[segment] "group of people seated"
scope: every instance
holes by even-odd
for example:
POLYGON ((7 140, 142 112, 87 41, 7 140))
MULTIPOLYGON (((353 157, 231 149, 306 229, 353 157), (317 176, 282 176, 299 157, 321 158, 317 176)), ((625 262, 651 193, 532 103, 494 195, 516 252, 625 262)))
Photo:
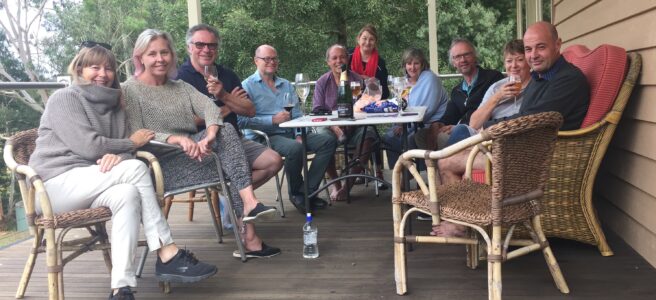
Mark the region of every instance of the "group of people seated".
MULTIPOLYGON (((200 261, 188 250, 179 249, 172 239, 169 226, 160 209, 146 165, 135 158, 136 149, 146 149, 157 156, 163 170, 165 190, 170 190, 218 180, 220 171, 230 180, 230 198, 239 220, 241 238, 249 258, 271 257, 280 254, 280 249, 265 244, 255 231, 254 221, 276 210, 258 201, 254 191, 285 167, 290 201, 303 213, 306 209, 302 191, 305 179, 310 192, 315 191, 326 173, 333 178, 337 176, 334 155, 339 142, 365 140, 356 155, 363 165, 370 159, 381 159, 377 147, 379 137, 372 127, 354 129, 327 127, 308 134, 305 147, 315 153, 307 178, 302 177, 303 151, 299 133, 277 125, 301 116, 300 102, 289 112, 284 109, 286 97, 295 97, 295 86, 277 75, 279 59, 275 47, 260 45, 253 56, 257 70, 242 82, 231 69, 216 63, 219 49, 219 33, 211 26, 200 24, 190 28, 185 36, 189 57, 179 68, 172 40, 168 33, 152 29, 142 31, 135 44, 132 59, 135 69, 132 77, 120 85, 116 73, 118 64, 108 44, 85 42, 69 66, 74 85, 55 92, 48 101, 40 123, 36 148, 29 163, 43 179, 55 213, 106 205, 113 212, 111 293, 108 299, 134 299, 131 288, 136 286, 134 261, 141 222, 149 248, 157 252, 156 275, 163 280, 185 282, 200 281, 217 273, 217 267, 200 261), (268 134, 272 148, 242 135, 242 128, 258 129, 268 134), (155 147, 150 140, 176 145, 179 149, 155 147), (208 65, 216 67, 218 76, 207 76, 204 69, 208 65), (210 154, 218 155, 224 164, 219 171, 210 154)), ((559 111, 565 117, 564 130, 579 127, 589 101, 587 83, 581 72, 560 56, 560 40, 554 27, 542 21, 529 27, 523 39, 509 42, 503 51, 506 73, 521 78, 521 85, 510 82, 498 71, 485 69, 478 65, 478 55, 472 43, 463 39, 454 40, 449 50, 451 62, 464 79, 448 95, 439 79, 429 68, 428 62, 421 50, 412 48, 403 53, 402 67, 412 88, 407 96, 408 106, 426 106, 427 110, 422 123, 412 125, 408 142, 411 147, 436 150, 466 138, 480 129, 506 119, 548 110, 559 111)), ((312 106, 335 110, 341 65, 349 65, 349 79, 353 81, 376 77, 381 83, 383 100, 389 97, 386 66, 376 47, 378 39, 375 27, 367 25, 358 34, 356 47, 351 51, 342 45, 331 45, 326 52, 326 62, 330 70, 317 80, 312 106)), ((461 179, 466 157, 458 155, 438 163, 444 184, 461 179)), ((401 149, 401 124, 390 128, 382 139, 388 150, 389 164, 392 168, 401 149)), ((433 234, 451 236, 464 234, 459 226, 443 222, 433 230, 433 234)), ((337 183, 330 192, 331 200, 343 200, 351 183, 337 183)), ((326 200, 316 197, 310 200, 311 210, 326 208, 326 200)), ((484 161, 478 158, 475 165, 480 166, 484 161)))

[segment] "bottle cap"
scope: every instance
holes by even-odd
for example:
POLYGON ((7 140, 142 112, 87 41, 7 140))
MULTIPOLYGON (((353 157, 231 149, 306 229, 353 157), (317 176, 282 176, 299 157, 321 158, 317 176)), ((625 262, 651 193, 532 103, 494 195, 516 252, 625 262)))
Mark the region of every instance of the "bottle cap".
POLYGON ((312 221, 312 215, 311 213, 307 213, 306 216, 306 221, 312 221))

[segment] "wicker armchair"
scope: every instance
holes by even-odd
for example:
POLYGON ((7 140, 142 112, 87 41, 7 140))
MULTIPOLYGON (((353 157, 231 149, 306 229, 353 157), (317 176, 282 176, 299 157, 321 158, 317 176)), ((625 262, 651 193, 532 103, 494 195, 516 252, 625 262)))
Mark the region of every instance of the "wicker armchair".
POLYGON ((601 227, 593 201, 594 182, 600 165, 625 108, 641 69, 641 58, 639 54, 633 53, 626 54, 624 49, 607 45, 603 45, 593 51, 581 46, 571 46, 562 53, 567 60, 579 67, 587 77, 591 87, 591 104, 581 129, 559 132, 553 159, 550 168, 550 177, 547 183, 543 204, 544 214, 542 221, 545 234, 550 237, 556 237, 574 240, 597 246, 603 256, 613 255, 601 227), (614 86, 615 90, 607 90, 614 86))
MULTIPOLYGON (((29 230, 33 237, 32 249, 29 254, 16 294, 16 298, 23 298, 39 253, 46 253, 46 261, 48 273, 48 285, 49 299, 64 299, 63 268, 67 263, 86 252, 98 250, 102 251, 106 266, 111 272, 112 264, 110 254, 110 245, 105 224, 113 216, 109 208, 102 207, 78 210, 54 215, 42 180, 36 172, 26 164, 35 148, 35 141, 37 137, 37 128, 17 133, 8 140, 5 146, 3 155, 6 165, 16 175, 25 209, 29 230), (73 228, 85 228, 89 236, 70 240, 64 240, 67 233, 73 228), (35 201, 39 201, 43 211, 41 215, 35 215, 35 201)), ((138 152, 137 156, 156 164, 154 156, 146 152, 138 152)))
POLYGON ((477 252, 480 236, 487 246, 488 278, 489 299, 501 299, 502 284, 501 275, 501 263, 537 250, 542 251, 558 289, 563 293, 569 293, 568 287, 542 230, 540 221, 541 211, 539 200, 542 196, 545 183, 548 177, 548 168, 554 148, 557 131, 563 121, 559 113, 548 112, 523 117, 497 124, 472 137, 439 151, 412 150, 404 153, 396 164, 393 173, 393 203, 395 276, 397 293, 402 295, 407 292, 405 247, 407 243, 428 243, 465 244, 470 251, 470 259, 478 260, 477 252), (446 186, 439 185, 436 175, 437 160, 450 156, 462 150, 488 140, 492 141, 489 157, 492 165, 492 186, 467 180, 446 186), (431 213, 434 226, 443 220, 467 226, 475 233, 469 237, 405 236, 405 226, 411 214, 416 211, 431 213), (420 187, 419 191, 401 192, 401 174, 404 168, 408 168, 420 187), (525 240, 513 239, 513 232, 517 224, 524 225, 531 234, 531 239, 525 240), (428 186, 419 174, 413 160, 424 159, 427 166, 428 186), (403 213, 402 205, 411 205, 410 209, 403 213), (509 246, 519 246, 510 252, 509 246), (506 232, 504 238, 502 230, 506 232))

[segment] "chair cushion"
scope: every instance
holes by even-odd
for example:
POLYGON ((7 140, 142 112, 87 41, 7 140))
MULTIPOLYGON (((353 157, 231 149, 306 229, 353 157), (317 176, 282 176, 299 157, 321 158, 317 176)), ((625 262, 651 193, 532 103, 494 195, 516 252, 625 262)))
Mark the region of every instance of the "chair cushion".
POLYGON ((590 106, 580 128, 584 128, 601 120, 610 110, 613 105, 623 81, 627 65, 626 51, 622 48, 610 45, 604 44, 591 51, 583 45, 573 45, 569 47, 562 53, 566 60, 578 67, 586 77, 589 83, 591 91, 590 96, 590 106))
POLYGON ((56 214, 54 220, 45 220, 42 215, 38 216, 35 221, 36 225, 42 226, 46 228, 57 228, 78 227, 89 225, 95 223, 108 221, 113 216, 111 211, 107 206, 87 209, 77 210, 60 214, 56 214))
MULTIPOLYGON (((438 187, 436 192, 440 207, 440 215, 445 218, 457 220, 482 226, 488 225, 492 223, 491 205, 491 186, 485 184, 465 180, 456 183, 438 187)), ((532 217, 536 212, 528 202, 523 204, 511 205, 503 208, 503 224, 514 224, 532 217)), ((402 193, 400 199, 400 203, 408 204, 430 212, 429 197, 424 195, 420 190, 402 193)))

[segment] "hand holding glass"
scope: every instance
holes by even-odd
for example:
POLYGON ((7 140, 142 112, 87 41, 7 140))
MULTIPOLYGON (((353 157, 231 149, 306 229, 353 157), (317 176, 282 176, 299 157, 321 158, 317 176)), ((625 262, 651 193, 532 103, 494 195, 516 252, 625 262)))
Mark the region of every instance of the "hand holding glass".
MULTIPOLYGON (((203 75, 205 80, 209 83, 210 78, 215 80, 218 79, 218 73, 215 65, 213 64, 209 65, 205 65, 203 75)), ((211 95, 210 98, 215 99, 215 95, 211 95)))
POLYGON ((509 75, 509 79, 508 82, 513 84, 513 86, 517 92, 516 93, 514 97, 514 104, 516 107, 517 103, 517 96, 521 91, 522 87, 522 83, 521 78, 519 75, 509 75))

